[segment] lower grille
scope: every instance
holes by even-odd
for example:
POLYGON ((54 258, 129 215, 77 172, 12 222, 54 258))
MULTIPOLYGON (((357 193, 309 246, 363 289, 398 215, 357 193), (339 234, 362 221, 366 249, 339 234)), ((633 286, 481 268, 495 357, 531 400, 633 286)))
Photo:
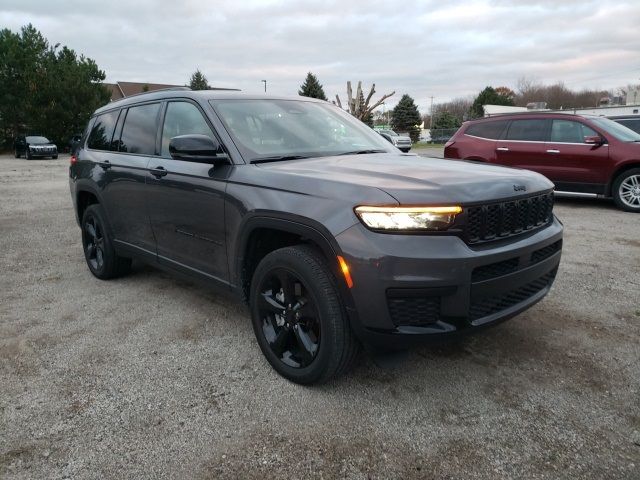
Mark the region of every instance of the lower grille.
POLYGON ((490 279, 502 276, 517 271, 519 264, 519 260, 518 257, 475 268, 472 273, 472 282, 476 282, 490 279))
POLYGON ((562 240, 558 240, 558 241, 541 249, 534 251, 531 256, 531 263, 533 264, 538 263, 548 258, 560 250, 562 246, 562 240))
POLYGON ((506 309, 523 302, 550 285, 556 274, 556 268, 554 270, 535 280, 519 288, 497 295, 480 299, 471 303, 469 314, 470 321, 473 321, 488 316, 506 309))
POLYGON ((389 297, 387 298, 390 317, 396 326, 423 326, 434 323, 440 320, 440 297, 411 297, 389 297))

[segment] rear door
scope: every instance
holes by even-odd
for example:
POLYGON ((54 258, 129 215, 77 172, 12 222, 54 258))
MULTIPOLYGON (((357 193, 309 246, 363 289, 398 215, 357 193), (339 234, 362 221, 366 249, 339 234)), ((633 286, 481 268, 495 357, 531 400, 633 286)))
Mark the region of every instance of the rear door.
POLYGON ((496 145, 496 163, 503 165, 529 169, 544 174, 546 170, 546 161, 545 142, 547 138, 550 125, 550 121, 546 119, 516 119, 511 121, 501 139, 497 140, 496 145))
POLYGON ((606 180, 609 176, 608 171, 608 164, 609 148, 608 144, 600 145, 588 144, 584 142, 586 136, 602 136, 584 123, 571 119, 553 119, 549 142, 546 143, 545 151, 547 155, 547 163, 544 174, 554 182, 557 190, 591 193, 604 193, 606 180))
POLYGON ((164 120, 161 131, 160 156, 151 161, 147 175, 149 216, 157 242, 158 260, 170 266, 193 271, 225 283, 229 280, 225 239, 225 192, 231 165, 219 165, 172 159, 169 153, 169 140, 176 136, 190 134, 201 134, 216 138, 212 128, 201 109, 196 103, 186 100, 168 101, 165 109, 164 120))
POLYGON ((101 195, 116 244, 137 250, 155 257, 155 243, 148 217, 145 201, 145 182, 147 174, 147 164, 156 151, 156 139, 161 104, 156 102, 124 108, 121 112, 115 111, 98 116, 89 135, 88 148, 96 165, 95 171, 102 191, 101 195))

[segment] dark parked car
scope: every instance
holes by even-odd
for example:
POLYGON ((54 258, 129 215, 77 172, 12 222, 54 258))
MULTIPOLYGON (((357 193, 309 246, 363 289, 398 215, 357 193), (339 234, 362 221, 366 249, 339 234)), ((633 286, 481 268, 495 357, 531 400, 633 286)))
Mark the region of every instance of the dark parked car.
POLYGON ((640 134, 640 115, 632 115, 628 116, 615 116, 607 117, 640 134))
POLYGON ((556 113, 528 113, 491 117, 465 122, 446 145, 444 153, 446 158, 467 159, 529 169, 542 174, 555 183, 556 191, 568 192, 613 198, 618 207, 627 211, 640 212, 640 134, 605 117, 556 113))
POLYGON ((395 146, 400 150, 406 153, 410 151, 412 144, 411 138, 407 135, 399 134, 392 130, 388 129, 383 129, 379 130, 376 130, 379 134, 389 142, 395 146))
POLYGON ((58 153, 57 146, 45 137, 36 135, 30 135, 28 136, 19 136, 15 139, 14 144, 15 158, 19 158, 23 155, 26 159, 50 157, 54 159, 58 159, 58 153))
POLYGON ((321 382, 348 368, 362 343, 372 348, 399 348, 419 341, 436 340, 483 329, 522 312, 547 295, 555 276, 561 256, 562 226, 552 213, 553 200, 552 183, 539 174, 522 170, 403 155, 371 129, 334 105, 308 98, 276 98, 207 91, 168 91, 143 94, 116 101, 95 112, 76 156, 71 157, 70 186, 88 268, 97 278, 108 279, 127 273, 134 257, 171 271, 181 272, 231 291, 248 302, 258 344, 271 365, 286 378, 299 383, 321 382))

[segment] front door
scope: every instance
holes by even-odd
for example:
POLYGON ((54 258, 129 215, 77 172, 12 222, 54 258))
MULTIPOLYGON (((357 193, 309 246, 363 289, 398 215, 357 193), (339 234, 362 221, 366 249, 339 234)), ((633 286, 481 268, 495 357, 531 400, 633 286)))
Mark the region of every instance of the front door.
POLYGON ((545 151, 547 155, 546 169, 543 173, 555 183, 557 190, 591 193, 604 193, 606 185, 602 182, 602 178, 608 178, 607 161, 609 154, 609 148, 607 144, 600 145, 588 144, 584 142, 586 136, 601 136, 589 126, 575 120, 553 119, 552 124, 550 139, 546 144, 545 151))
POLYGON ((163 126, 160 157, 152 158, 147 175, 147 204, 151 223, 156 240, 158 260, 170 266, 193 271, 227 284, 229 277, 225 239, 225 199, 226 181, 232 165, 217 165, 172 159, 168 150, 170 139, 176 136, 190 134, 203 134, 215 138, 213 131, 200 107, 188 101, 172 101, 167 103, 163 126))

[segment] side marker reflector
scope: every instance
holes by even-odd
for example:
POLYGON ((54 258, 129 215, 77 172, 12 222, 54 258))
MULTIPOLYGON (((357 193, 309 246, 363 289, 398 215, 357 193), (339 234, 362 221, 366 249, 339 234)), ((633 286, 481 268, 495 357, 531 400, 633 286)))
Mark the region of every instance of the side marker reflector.
POLYGON ((338 261, 342 272, 348 287, 348 288, 352 288, 353 286, 353 282, 350 274, 349 267, 346 262, 342 256, 337 256, 338 261))

